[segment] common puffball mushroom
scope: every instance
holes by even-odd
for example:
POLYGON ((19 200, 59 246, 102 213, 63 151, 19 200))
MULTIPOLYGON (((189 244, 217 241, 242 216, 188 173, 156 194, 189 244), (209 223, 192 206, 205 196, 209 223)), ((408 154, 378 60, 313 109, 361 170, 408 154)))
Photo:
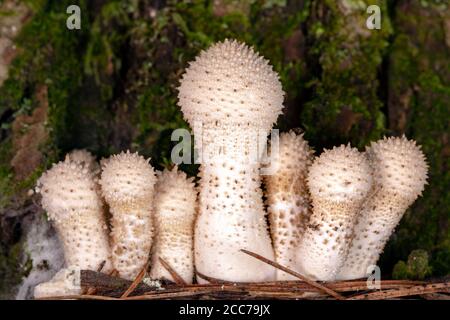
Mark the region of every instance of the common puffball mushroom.
POLYGON ((323 152, 320 157, 316 158, 310 168, 307 181, 311 196, 313 207, 313 211, 306 230, 301 240, 297 253, 297 264, 299 272, 314 279, 324 281, 333 281, 344 262, 349 249, 356 215, 359 211, 371 187, 372 182, 371 169, 369 163, 364 154, 349 146, 340 146, 323 152))
POLYGON ((101 162, 102 170, 100 182, 103 195, 110 208, 112 216, 111 220, 112 230, 111 234, 112 246, 112 260, 113 266, 118 272, 120 276, 126 279, 134 279, 146 264, 149 258, 153 234, 153 198, 154 186, 156 179, 154 171, 148 160, 138 154, 127 151, 111 157, 101 162))
MULTIPOLYGON (((105 260, 103 271, 109 271, 111 267, 107 228, 102 208, 102 203, 93 174, 85 165, 67 159, 54 165, 38 179, 36 191, 42 195, 42 205, 56 229, 63 244, 66 268, 97 270, 105 260)), ((52 290, 66 290, 62 280, 55 276, 55 280, 36 286, 35 297, 51 294, 52 290)))
MULTIPOLYGON (((205 276, 218 277, 224 280, 249 282, 275 280, 275 268, 239 251, 243 248, 273 260, 274 254, 266 222, 262 199, 261 181, 259 172, 260 164, 254 151, 260 137, 266 139, 269 131, 281 112, 284 94, 278 76, 266 60, 245 44, 234 41, 225 40, 212 46, 203 52, 190 64, 182 78, 179 88, 178 102, 185 118, 193 129, 197 141, 201 140, 203 157, 200 169, 200 183, 199 214, 195 227, 195 258, 197 271, 205 276)), ((203 279, 197 281, 204 283, 203 279)))
POLYGON ((421 194, 426 183, 428 169, 424 155, 414 141, 406 139, 404 136, 400 138, 385 138, 374 143, 368 148, 366 152, 373 168, 374 176, 374 191, 364 205, 358 216, 354 231, 354 237, 345 263, 338 275, 338 279, 355 279, 364 277, 372 270, 368 270, 369 266, 375 265, 389 237, 407 209, 421 194))
POLYGON ((156 184, 155 191, 154 215, 155 217, 155 235, 154 244, 152 250, 152 260, 150 276, 153 279, 167 279, 173 281, 175 280, 160 262, 159 258, 163 258, 170 266, 186 283, 192 284, 194 275, 194 255, 193 251, 194 221, 196 214, 196 203, 197 193, 193 182, 193 178, 187 178, 186 174, 174 167, 171 171, 166 169, 158 175, 158 180, 156 184))
MULTIPOLYGON (((297 134, 292 130, 288 133, 281 133, 279 139, 279 143, 278 154, 272 155, 273 159, 272 164, 275 168, 274 174, 264 176, 266 188, 266 192, 270 225, 270 230, 272 237, 275 253, 276 262, 293 270, 296 270, 296 251, 300 240, 303 235, 311 213, 309 196, 306 181, 308 169, 312 162, 312 151, 305 140, 303 139, 303 135, 297 134)), ((280 270, 277 270, 277 280, 296 280, 298 279, 280 270)))

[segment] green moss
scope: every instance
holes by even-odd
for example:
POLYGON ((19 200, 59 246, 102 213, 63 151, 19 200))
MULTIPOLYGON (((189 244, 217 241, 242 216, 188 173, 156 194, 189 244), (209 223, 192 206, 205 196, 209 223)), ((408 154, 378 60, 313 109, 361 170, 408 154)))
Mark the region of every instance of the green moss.
POLYGON ((310 40, 312 44, 310 51, 312 58, 318 62, 315 72, 316 76, 311 79, 308 84, 313 98, 307 102, 301 115, 307 138, 317 145, 326 145, 350 142, 354 145, 361 147, 365 145, 371 140, 378 139, 385 131, 385 120, 382 111, 383 103, 379 94, 379 70, 388 45, 388 38, 392 31, 388 14, 383 16, 381 30, 370 30, 366 28, 365 21, 369 16, 365 10, 368 5, 377 3, 381 8, 382 12, 386 12, 386 1, 339 1, 316 1, 313 6, 311 17, 308 22, 310 40), (327 130, 327 135, 320 134, 327 130), (335 139, 329 140, 330 134, 335 139), (343 5, 348 8, 342 10, 343 5))
POLYGON ((6 299, 11 298, 11 288, 13 288, 19 284, 23 277, 27 276, 31 269, 31 259, 25 259, 25 263, 23 263, 23 252, 21 243, 13 245, 6 253, 2 246, 0 246, 0 274, 2 275, 0 278, 0 299, 6 299))
POLYGON ((394 267, 393 272, 393 279, 401 279, 422 280, 426 277, 431 274, 432 269, 429 265, 429 258, 428 253, 424 250, 413 250, 408 257, 407 264, 403 261, 399 261, 394 267))
POLYGON ((448 75, 450 68, 444 30, 438 26, 443 16, 439 7, 431 6, 425 9, 418 3, 403 2, 397 15, 397 33, 392 48, 389 76, 390 99, 389 104, 389 112, 400 118, 404 117, 404 122, 394 123, 391 130, 396 133, 405 133, 410 138, 415 139, 425 153, 429 166, 429 180, 422 197, 417 200, 401 221, 395 236, 389 244, 383 257, 385 263, 405 258, 408 253, 418 247, 427 251, 430 257, 430 262, 435 276, 450 274, 450 231, 448 223, 450 216, 450 197, 447 189, 450 184, 449 159, 448 121, 450 114, 448 103, 450 99, 450 87, 448 75))

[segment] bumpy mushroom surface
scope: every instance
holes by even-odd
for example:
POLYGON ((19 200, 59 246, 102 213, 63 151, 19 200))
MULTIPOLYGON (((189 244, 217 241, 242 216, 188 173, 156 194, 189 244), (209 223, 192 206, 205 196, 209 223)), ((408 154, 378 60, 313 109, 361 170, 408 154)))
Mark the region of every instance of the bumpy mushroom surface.
POLYGON ((304 235, 301 240, 297 254, 297 260, 299 271, 303 274, 317 280, 326 281, 333 281, 346 259, 349 248, 356 216, 371 187, 372 182, 371 169, 368 161, 364 155, 355 149, 348 146, 341 146, 323 152, 313 163, 308 173, 308 183, 313 205, 313 211, 304 235))
POLYGON ((160 262, 159 257, 165 260, 183 279, 186 283, 192 284, 194 276, 194 253, 193 251, 194 221, 196 214, 196 203, 197 193, 193 182, 193 178, 187 178, 186 174, 181 171, 179 172, 176 167, 171 170, 165 170, 158 176, 158 180, 155 188, 155 238, 152 250, 152 264, 150 275, 151 279, 167 279, 173 281, 175 280, 160 262))
MULTIPOLYGON (((279 150, 278 154, 272 155, 274 160, 272 164, 276 169, 274 174, 265 176, 265 182, 271 234, 274 246, 276 261, 281 264, 293 270, 297 270, 295 257, 297 248, 300 240, 303 235, 311 213, 310 202, 306 181, 309 167, 312 163, 313 153, 307 142, 303 139, 303 135, 297 134, 292 130, 288 133, 281 133, 279 139, 279 150)), ((298 279, 280 270, 277 270, 277 280, 296 280, 298 279)))
POLYGON ((275 280, 275 269, 239 251, 245 249, 258 253, 270 259, 274 257, 262 202, 261 179, 259 173, 260 163, 254 152, 259 137, 265 138, 282 109, 283 93, 278 76, 266 60, 245 44, 234 41, 225 40, 212 46, 203 52, 190 64, 182 78, 179 89, 178 102, 185 118, 193 129, 196 140, 202 143, 202 163, 200 167, 200 186, 199 215, 195 228, 195 258, 197 271, 205 275, 231 281, 254 281, 275 280))
POLYGON ((370 271, 367 267, 375 265, 387 241, 407 209, 421 194, 426 183, 428 167, 426 163, 425 157, 420 148, 415 142, 404 137, 394 138, 385 138, 374 143, 366 150, 367 155, 373 168, 374 176, 374 191, 363 207, 357 218, 357 222, 354 229, 354 236, 350 250, 344 265, 338 276, 338 279, 355 279, 365 277, 370 271))
POLYGON ((153 237, 153 193, 156 180, 154 171, 148 160, 136 153, 131 153, 127 151, 111 157, 101 162, 102 170, 100 182, 103 195, 110 208, 112 216, 112 230, 111 234, 112 244, 112 259, 113 267, 118 271, 120 276, 126 279, 134 279, 148 261, 153 237))

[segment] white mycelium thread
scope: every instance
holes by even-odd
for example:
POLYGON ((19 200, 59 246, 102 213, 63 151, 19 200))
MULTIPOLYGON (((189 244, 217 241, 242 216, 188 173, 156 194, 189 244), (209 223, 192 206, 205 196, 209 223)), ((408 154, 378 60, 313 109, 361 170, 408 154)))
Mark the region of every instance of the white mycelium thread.
POLYGON ((329 281, 334 280, 346 258, 349 248, 356 216, 371 187, 372 182, 371 169, 368 161, 365 156, 349 146, 342 146, 324 151, 313 163, 308 174, 308 183, 313 205, 313 211, 304 235, 301 240, 297 254, 297 260, 299 271, 303 274, 316 280, 329 281))
POLYGON ((275 280, 275 269, 239 251, 244 248, 271 259, 275 258, 267 226, 263 206, 259 170, 260 164, 254 153, 259 136, 265 138, 282 109, 283 93, 278 76, 266 60, 244 44, 234 41, 225 40, 204 51, 190 64, 182 78, 179 90, 179 104, 185 118, 193 129, 197 142, 201 140, 203 156, 200 171, 200 186, 199 215, 195 228, 195 258, 197 271, 204 275, 231 281, 258 281, 275 280))
MULTIPOLYGON (((110 249, 108 239, 107 228, 102 208, 102 202, 98 192, 98 188, 90 171, 82 165, 67 159, 54 165, 51 169, 44 173, 38 181, 36 191, 42 194, 42 205, 54 225, 63 244, 66 267, 74 268, 97 270, 103 261, 107 262, 102 271, 107 271, 111 270, 110 255, 110 249)), ((51 288, 53 285, 48 284, 51 288)))
POLYGON ((428 167, 426 163, 425 157, 420 148, 414 141, 402 138, 385 138, 374 143, 368 148, 366 152, 373 168, 374 176, 374 191, 366 202, 357 218, 357 222, 354 231, 354 236, 350 250, 344 265, 338 276, 338 279, 355 279, 365 277, 369 266, 375 265, 387 241, 407 209, 421 194, 426 183, 428 167))
POLYGON ((179 172, 176 167, 170 171, 166 169, 159 175, 155 190, 155 239, 152 251, 152 265, 150 275, 151 279, 162 279, 175 280, 159 261, 160 258, 164 259, 177 274, 182 277, 185 282, 189 284, 193 283, 194 271, 194 254, 193 250, 194 222, 196 210, 196 204, 197 192, 192 178, 187 179, 187 175, 180 170, 179 172))
POLYGON ((131 153, 127 151, 111 157, 101 162, 102 170, 100 182, 103 195, 110 208, 112 216, 112 259, 113 267, 118 271, 120 276, 126 279, 134 279, 148 261, 152 243, 153 231, 153 193, 156 180, 154 170, 146 159, 136 153, 131 153))
MULTIPOLYGON (((312 162, 313 153, 308 144, 303 138, 303 135, 297 135, 293 130, 288 133, 281 133, 279 140, 279 151, 277 155, 271 155, 275 158, 272 163, 276 168, 276 172, 272 175, 265 176, 265 182, 271 234, 274 246, 276 261, 281 264, 293 270, 297 270, 295 258, 297 248, 300 240, 303 235, 311 213, 309 196, 306 181, 308 169, 312 162)), ((277 270, 277 280, 296 280, 298 279, 280 270, 277 270)))

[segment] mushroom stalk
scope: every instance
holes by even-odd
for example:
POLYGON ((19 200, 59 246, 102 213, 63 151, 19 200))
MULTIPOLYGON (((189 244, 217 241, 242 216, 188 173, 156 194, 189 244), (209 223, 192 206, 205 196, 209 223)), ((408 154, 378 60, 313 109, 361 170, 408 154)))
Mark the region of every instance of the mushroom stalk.
MULTIPOLYGON (((199 215, 195 227, 195 258, 197 271, 207 276, 218 277, 224 280, 248 282, 275 280, 275 269, 241 252, 240 249, 246 249, 271 259, 275 258, 266 222, 262 199, 261 182, 259 171, 260 164, 255 152, 259 137, 266 139, 269 131, 282 109, 283 92, 277 75, 265 60, 246 45, 233 41, 226 40, 205 50, 192 62, 184 75, 179 88, 179 104, 185 118, 193 129, 197 142, 201 141, 202 162, 200 168, 200 178, 199 215)), ((198 279, 202 283, 206 281, 198 279)))
POLYGON ((343 146, 324 151, 313 163, 308 174, 308 185, 310 190, 313 206, 313 212, 310 218, 307 228, 297 251, 297 260, 299 271, 303 274, 317 280, 326 281, 333 281, 345 261, 349 248, 356 216, 371 187, 371 169, 365 156, 349 146, 343 146))
POLYGON ((186 283, 192 284, 194 275, 194 255, 193 250, 194 222, 196 210, 196 199, 197 195, 192 178, 187 179, 186 174, 180 171, 175 167, 172 171, 164 170, 159 176, 155 191, 155 238, 152 253, 152 264, 150 275, 151 279, 165 279, 175 281, 172 276, 164 267, 158 258, 164 259, 170 266, 186 283))
POLYGON ((148 161, 136 153, 130 153, 126 151, 102 161, 102 172, 100 182, 104 198, 109 205, 112 216, 111 222, 112 226, 112 260, 113 266, 123 278, 131 280, 135 278, 148 261, 152 243, 153 231, 153 192, 156 179, 153 169, 148 161))
MULTIPOLYGON (((274 159, 272 163, 276 170, 274 174, 265 176, 265 182, 271 234, 275 252, 275 258, 278 263, 293 270, 297 270, 296 261, 296 250, 303 235, 311 213, 310 202, 306 181, 308 169, 312 161, 312 152, 302 135, 297 135, 293 130, 288 133, 281 133, 279 140, 279 150, 278 154, 271 155, 274 159)), ((277 270, 277 280, 295 280, 298 279, 280 270, 277 270)))
POLYGON ((376 263, 387 241, 407 209, 421 194, 426 183, 427 175, 427 165, 424 155, 415 142, 403 138, 385 138, 370 145, 366 152, 374 170, 374 191, 359 213, 354 230, 354 237, 344 265, 338 276, 338 279, 355 279, 365 277, 372 272, 372 268, 376 263))

